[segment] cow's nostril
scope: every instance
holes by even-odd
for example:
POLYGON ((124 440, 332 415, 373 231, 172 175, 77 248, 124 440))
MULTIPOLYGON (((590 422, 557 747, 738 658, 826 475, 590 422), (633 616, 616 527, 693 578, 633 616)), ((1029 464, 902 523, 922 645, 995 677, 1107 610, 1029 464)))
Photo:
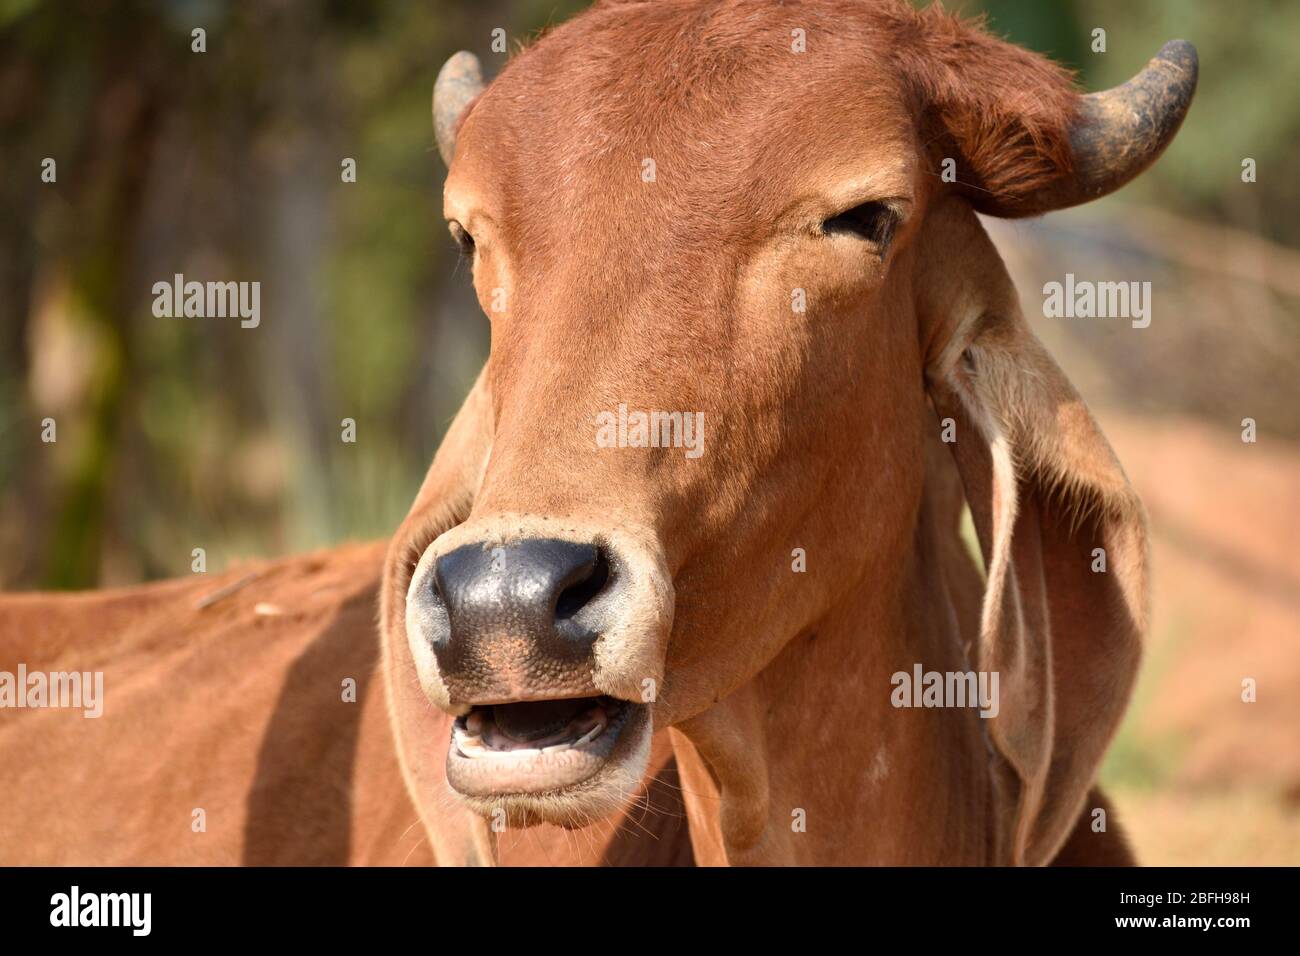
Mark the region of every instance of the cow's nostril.
POLYGON ((610 564, 604 552, 598 549, 593 563, 581 579, 570 583, 558 596, 555 609, 555 621, 560 622, 571 618, 605 589, 610 576, 610 564))
POLYGON ((428 589, 424 593, 428 612, 441 621, 443 639, 430 642, 445 673, 488 667, 504 667, 519 648, 553 662, 577 660, 589 655, 603 628, 600 595, 618 586, 617 558, 593 544, 543 538, 525 538, 495 545, 467 544, 441 555, 434 564, 428 589))

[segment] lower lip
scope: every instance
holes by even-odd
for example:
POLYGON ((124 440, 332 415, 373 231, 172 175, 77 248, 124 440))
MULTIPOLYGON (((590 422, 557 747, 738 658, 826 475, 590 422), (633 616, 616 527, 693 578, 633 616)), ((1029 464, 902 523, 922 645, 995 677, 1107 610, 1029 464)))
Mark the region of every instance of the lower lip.
POLYGON ((643 729, 646 706, 629 703, 609 722, 599 736, 583 744, 549 752, 528 751, 524 756, 507 751, 501 753, 467 757, 456 747, 454 727, 449 743, 446 767, 447 779, 452 789, 465 796, 486 797, 520 794, 540 794, 573 788, 589 780, 611 763, 620 742, 643 729))

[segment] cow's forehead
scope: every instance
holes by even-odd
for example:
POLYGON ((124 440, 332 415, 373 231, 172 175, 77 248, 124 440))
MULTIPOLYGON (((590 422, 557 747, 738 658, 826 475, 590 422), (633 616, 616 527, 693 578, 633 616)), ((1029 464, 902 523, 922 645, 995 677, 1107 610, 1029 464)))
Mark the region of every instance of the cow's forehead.
POLYGON ((578 29, 558 29, 512 60, 470 113, 458 138, 459 174, 448 188, 473 188, 477 202, 495 206, 494 216, 590 229, 598 220, 627 215, 652 230, 656 220, 688 226, 692 217, 714 231, 733 221, 749 228, 770 218, 804 192, 876 174, 907 180, 914 155, 914 119, 902 83, 890 66, 889 35, 862 22, 829 27, 807 17, 768 16, 749 22, 703 17, 689 6, 647 4, 573 22, 578 29))

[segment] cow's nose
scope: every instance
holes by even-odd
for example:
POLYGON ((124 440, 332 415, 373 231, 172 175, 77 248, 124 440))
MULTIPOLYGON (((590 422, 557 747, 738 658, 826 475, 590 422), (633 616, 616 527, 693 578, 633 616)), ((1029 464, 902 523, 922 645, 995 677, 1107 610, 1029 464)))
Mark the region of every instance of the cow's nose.
POLYGON ((460 547, 438 558, 430 584, 435 601, 446 609, 449 626, 432 645, 440 667, 451 674, 461 671, 468 662, 466 656, 480 654, 483 642, 503 639, 528 642, 531 651, 560 663, 588 658, 599 631, 593 614, 584 614, 610 582, 610 564, 596 545, 545 538, 531 538, 494 548, 477 544, 460 547))

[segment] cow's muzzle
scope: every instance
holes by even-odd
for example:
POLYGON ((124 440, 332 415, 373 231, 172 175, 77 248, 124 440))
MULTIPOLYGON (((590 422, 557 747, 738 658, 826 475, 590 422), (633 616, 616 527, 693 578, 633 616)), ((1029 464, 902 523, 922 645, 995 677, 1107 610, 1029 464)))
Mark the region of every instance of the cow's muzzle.
POLYGON ((532 535, 516 524, 505 531, 461 526, 433 543, 417 565, 407 596, 406 634, 426 693, 434 703, 457 716, 448 744, 447 778, 454 791, 482 801, 598 790, 602 777, 637 782, 648 747, 656 689, 662 678, 664 647, 671 622, 672 588, 656 552, 637 540, 566 526, 564 537, 532 535))

